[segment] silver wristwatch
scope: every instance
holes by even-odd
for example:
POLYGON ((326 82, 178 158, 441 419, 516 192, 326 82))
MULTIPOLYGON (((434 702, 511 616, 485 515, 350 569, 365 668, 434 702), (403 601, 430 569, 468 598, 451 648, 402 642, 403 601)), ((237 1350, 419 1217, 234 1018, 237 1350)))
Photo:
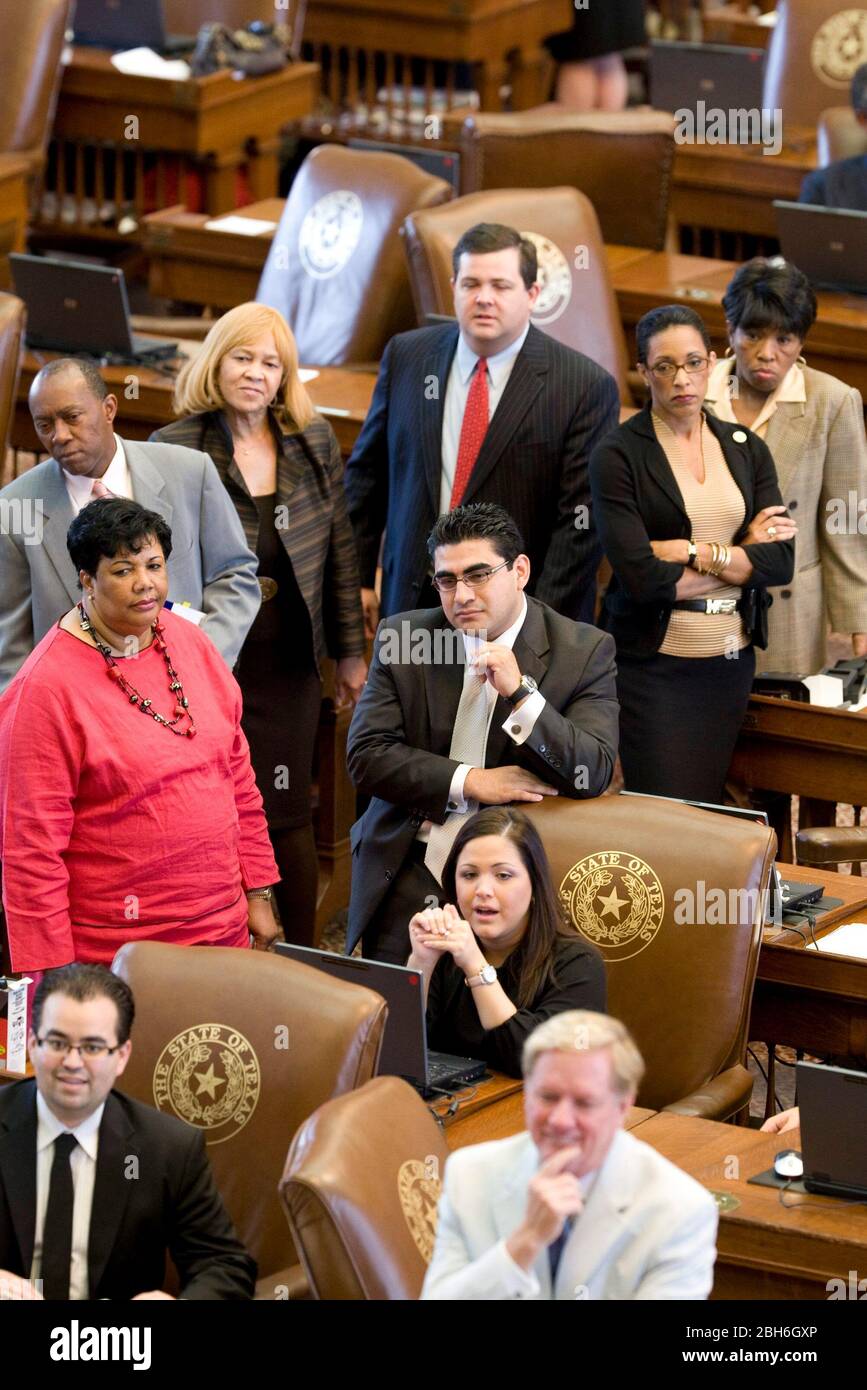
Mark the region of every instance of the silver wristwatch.
POLYGON ((537 683, 532 676, 524 674, 518 687, 512 694, 505 697, 508 704, 513 707, 538 689, 537 683))
POLYGON ((474 988, 480 985, 490 985, 496 982, 497 978, 497 971, 492 965, 486 964, 477 975, 469 977, 465 977, 465 983, 469 988, 474 988))

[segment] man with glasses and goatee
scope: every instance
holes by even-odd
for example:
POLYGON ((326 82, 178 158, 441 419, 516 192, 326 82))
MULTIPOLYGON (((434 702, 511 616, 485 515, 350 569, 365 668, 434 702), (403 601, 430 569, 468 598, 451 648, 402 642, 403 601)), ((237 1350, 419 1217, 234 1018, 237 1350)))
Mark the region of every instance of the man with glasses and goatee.
POLYGON ((128 985, 101 965, 71 964, 46 973, 35 990, 29 1048, 36 1079, 0 1087, 0 1299, 98 1300, 168 1299, 162 1290, 167 1252, 178 1272, 182 1299, 241 1300, 252 1298, 256 1265, 238 1241, 213 1180, 200 1130, 111 1089, 128 1064, 134 1004, 128 985))
POLYGON ((373 799, 352 830, 352 883, 347 950, 351 952, 362 935, 364 956, 404 964, 410 952, 408 922, 417 911, 440 904, 441 871, 461 823, 481 805, 539 801, 552 794, 584 799, 602 794, 611 780, 617 751, 618 725, 613 641, 599 630, 564 617, 525 593, 531 567, 515 522, 504 509, 489 502, 462 506, 439 518, 427 542, 442 608, 399 613, 380 624, 368 680, 351 724, 348 747, 348 770, 358 790, 373 799))

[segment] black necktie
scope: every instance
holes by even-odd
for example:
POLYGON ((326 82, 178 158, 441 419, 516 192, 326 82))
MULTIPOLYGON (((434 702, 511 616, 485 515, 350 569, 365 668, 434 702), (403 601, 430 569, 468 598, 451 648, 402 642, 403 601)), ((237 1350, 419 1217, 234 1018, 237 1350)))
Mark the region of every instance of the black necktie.
POLYGON ((567 1218, 564 1222, 563 1228, 560 1234, 548 1247, 548 1255, 551 1274, 552 1288, 555 1284, 560 1261, 562 1254, 573 1228, 575 1218, 567 1218))
POLYGON ((51 1172, 49 1194, 44 1223, 42 1245, 41 1275, 43 1283, 43 1297, 47 1300, 69 1300, 69 1293, 74 1194, 70 1157, 78 1142, 74 1135, 65 1132, 54 1140, 54 1154, 51 1172))

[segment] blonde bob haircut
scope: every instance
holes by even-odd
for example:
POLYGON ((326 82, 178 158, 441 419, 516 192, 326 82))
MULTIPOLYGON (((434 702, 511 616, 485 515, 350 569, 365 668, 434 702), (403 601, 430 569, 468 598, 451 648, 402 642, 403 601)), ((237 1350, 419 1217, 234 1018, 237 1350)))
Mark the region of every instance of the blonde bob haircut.
POLYGON ((298 354, 295 339, 287 323, 279 312, 267 305, 249 302, 231 309, 216 321, 205 339, 200 352, 184 364, 177 378, 173 401, 174 410, 179 417, 225 409, 225 403, 218 382, 220 365, 226 355, 240 347, 249 346, 268 332, 272 335, 283 370, 280 385, 271 407, 284 417, 291 430, 304 430, 315 417, 314 407, 298 376, 298 354))
POLYGON ((522 1052, 522 1072, 527 1081, 540 1055, 553 1051, 567 1053, 609 1049, 612 1063, 612 1080, 615 1091, 622 1096, 636 1094, 645 1071, 645 1065, 636 1045, 624 1024, 611 1016, 587 1010, 572 1010, 557 1014, 537 1027, 527 1038, 522 1052))

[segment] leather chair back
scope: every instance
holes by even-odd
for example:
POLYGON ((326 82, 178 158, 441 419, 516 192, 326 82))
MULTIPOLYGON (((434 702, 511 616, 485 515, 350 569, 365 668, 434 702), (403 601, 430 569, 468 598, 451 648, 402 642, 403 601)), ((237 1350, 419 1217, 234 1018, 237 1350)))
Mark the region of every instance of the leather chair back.
POLYGON ((293 329, 302 362, 323 365, 378 361, 392 335, 415 327, 411 291, 398 231, 405 217, 416 209, 433 206, 451 197, 451 186, 444 180, 428 175, 406 159, 392 154, 350 150, 334 144, 314 148, 296 175, 258 286, 257 299, 279 310, 293 329))
POLYGON ((468 193, 494 188, 574 186, 592 201, 605 242, 664 249, 673 161, 675 120, 672 114, 653 111, 578 114, 556 104, 513 113, 477 113, 465 121, 461 133, 461 192, 468 193), (641 194, 636 198, 636 180, 640 180, 641 194))
POLYGON ((0 151, 25 154, 39 168, 49 139, 62 75, 60 60, 72 9, 72 0, 0 0, 0 31, 4 36, 3 84, 0 93, 0 151))
POLYGON ((601 950, 607 966, 609 1012, 629 1026, 648 1068, 637 1104, 658 1110, 671 1107, 721 1120, 740 1109, 750 1092, 749 1075, 742 1066, 770 871, 776 846, 775 835, 766 826, 660 799, 618 795, 587 801, 560 801, 522 807, 540 833, 550 861, 555 885, 575 927, 601 950))
POLYGON ((867 126, 858 121, 851 106, 835 106, 822 111, 818 124, 817 153, 819 167, 825 167, 834 162, 867 153, 867 126))
POLYGON ((762 107, 783 110, 786 126, 815 126, 822 112, 834 102, 846 100, 855 70, 867 60, 867 9, 844 0, 780 0, 767 54, 762 107))
POLYGON ((596 214, 588 197, 570 186, 540 189, 514 188, 471 194, 440 207, 412 214, 404 224, 403 231, 419 322, 429 313, 452 314, 454 310, 451 286, 453 249, 464 232, 479 222, 503 223, 530 235, 536 242, 542 291, 531 316, 536 326, 566 345, 579 350, 608 370, 619 383, 623 403, 633 403, 626 383, 627 359, 624 335, 608 272, 603 242, 596 214))
POLYGON ((123 1091, 204 1130, 215 1179, 242 1242, 258 1262, 260 1281, 297 1262, 279 1205, 278 1184, 288 1145, 303 1121, 325 1100, 363 1085, 375 1074, 386 1014, 384 1000, 372 991, 332 979, 320 971, 268 953, 205 947, 183 947, 145 941, 126 945, 118 952, 112 967, 133 989, 136 1005, 132 1056, 119 1085, 123 1091))
POLYGON ((416 1091, 396 1077, 380 1077, 348 1095, 327 1102, 304 1123, 292 1143, 280 1185, 281 1200, 310 1285, 316 1297, 328 1300, 417 1300, 433 1250, 442 1173, 449 1151, 440 1129, 416 1091))
POLYGON ((20 366, 21 348, 26 318, 25 303, 12 294, 0 293, 0 463, 4 459, 15 409, 16 393, 20 366))

